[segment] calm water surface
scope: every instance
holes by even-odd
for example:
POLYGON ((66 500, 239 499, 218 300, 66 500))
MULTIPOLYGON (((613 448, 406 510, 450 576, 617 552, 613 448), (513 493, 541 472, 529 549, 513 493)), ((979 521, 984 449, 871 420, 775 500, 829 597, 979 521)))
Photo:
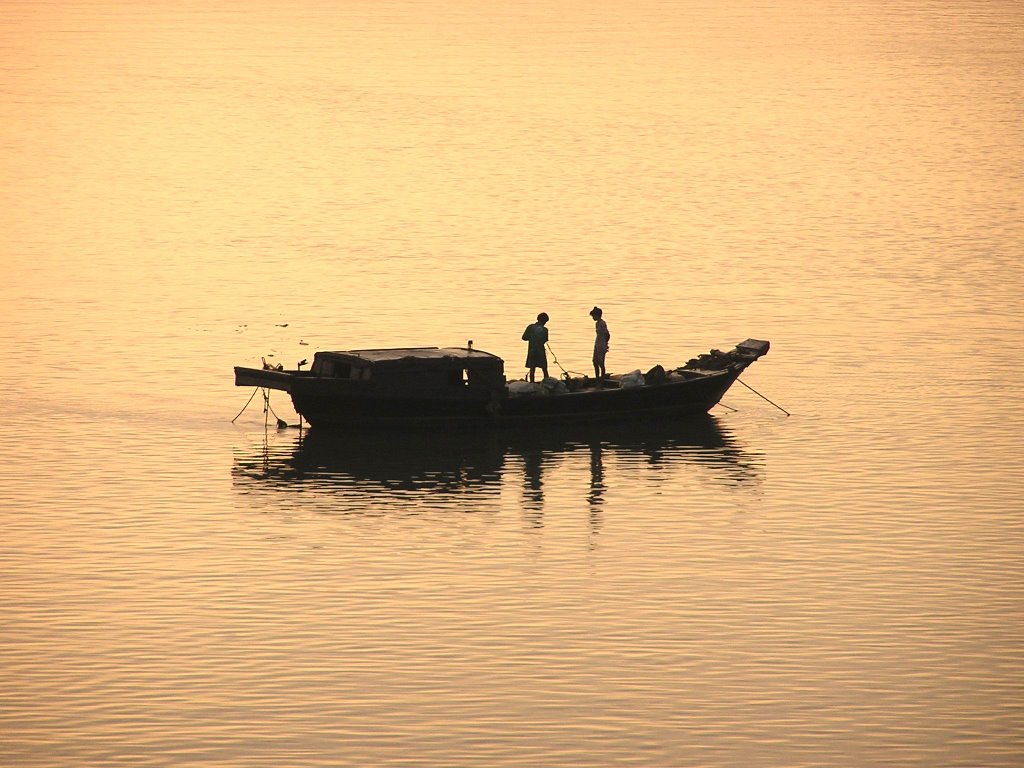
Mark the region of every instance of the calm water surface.
POLYGON ((6 766, 844 766, 1018 766, 1024 758, 1021 449, 1024 150, 1024 7, 1002 0, 573 2, 13 2, 0 7, 1 380, 0 544, 0 763, 6 766), (232 423, 252 392, 232 387, 231 365, 309 359, 317 349, 473 343, 505 358, 509 377, 522 376, 522 327, 544 310, 560 365, 588 370, 592 305, 601 304, 612 332, 611 371, 675 364, 753 336, 774 345, 743 379, 793 415, 736 386, 707 420, 651 427, 351 438, 271 425, 298 420, 282 393, 274 393, 269 431, 259 398, 232 423))

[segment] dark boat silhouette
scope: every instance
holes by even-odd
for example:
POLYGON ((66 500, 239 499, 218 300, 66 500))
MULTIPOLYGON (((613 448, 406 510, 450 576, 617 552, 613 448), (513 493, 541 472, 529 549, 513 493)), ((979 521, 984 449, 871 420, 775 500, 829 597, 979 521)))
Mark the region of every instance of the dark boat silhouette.
POLYGON ((296 410, 311 426, 343 428, 429 426, 497 426, 606 421, 629 421, 672 418, 702 414, 714 407, 747 367, 769 351, 769 342, 748 339, 727 352, 713 350, 669 371, 657 365, 642 376, 638 372, 597 380, 584 377, 546 380, 540 385, 505 381, 503 359, 473 348, 411 348, 316 352, 310 371, 235 367, 235 385, 287 391, 296 410))

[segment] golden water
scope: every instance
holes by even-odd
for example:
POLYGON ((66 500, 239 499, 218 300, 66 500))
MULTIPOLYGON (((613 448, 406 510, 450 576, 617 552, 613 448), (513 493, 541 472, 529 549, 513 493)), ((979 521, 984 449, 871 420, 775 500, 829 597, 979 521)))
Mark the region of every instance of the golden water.
MULTIPOLYGON (((0 176, 3 418, 0 422, 3 620, 0 642, 0 764, 7 766, 1016 766, 1024 749, 1021 623, 1022 252, 1024 248, 1024 6, 998 0, 515 2, 166 2, 61 1, 0 6, 0 176), (738 386, 707 423, 630 432, 344 440, 270 429, 258 400, 232 423, 251 392, 232 387, 232 365, 300 361, 318 349, 465 343, 502 355, 512 378, 523 374, 522 327, 546 310, 556 358, 568 370, 588 371, 592 305, 602 305, 612 333, 610 371, 670 365, 750 337, 771 339, 773 348, 743 379, 794 414, 790 417, 738 386)), ((297 422, 286 400, 274 393, 273 414, 297 422)))

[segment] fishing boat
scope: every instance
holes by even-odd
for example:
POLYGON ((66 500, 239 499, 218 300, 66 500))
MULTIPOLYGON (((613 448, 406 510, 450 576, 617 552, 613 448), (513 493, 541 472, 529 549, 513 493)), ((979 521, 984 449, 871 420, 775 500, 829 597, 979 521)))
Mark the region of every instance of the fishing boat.
POLYGON ((748 366, 768 352, 769 342, 749 338, 727 351, 713 349, 669 370, 658 364, 644 373, 638 370, 601 379, 581 377, 548 378, 541 382, 506 381, 503 359, 473 347, 471 343, 465 347, 374 349, 316 352, 311 368, 288 370, 264 364, 261 368, 236 366, 235 385, 288 392, 297 413, 311 425, 343 428, 436 425, 466 425, 499 426, 520 424, 675 418, 705 413, 716 405, 748 366))

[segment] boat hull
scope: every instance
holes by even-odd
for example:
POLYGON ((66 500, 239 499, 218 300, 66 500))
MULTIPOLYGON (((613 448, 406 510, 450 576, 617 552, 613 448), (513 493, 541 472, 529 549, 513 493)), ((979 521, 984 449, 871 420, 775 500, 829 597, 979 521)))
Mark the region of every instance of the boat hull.
POLYGON ((427 425, 460 425, 499 426, 515 424, 669 418, 705 413, 717 404, 738 377, 740 370, 725 370, 692 380, 634 387, 584 391, 553 395, 543 394, 501 398, 471 397, 437 398, 376 394, 368 388, 339 386, 316 386, 324 382, 295 380, 289 391, 295 410, 312 426, 355 427, 427 425))
POLYGON ((511 399, 504 404, 500 417, 503 423, 520 423, 559 420, 567 421, 584 420, 644 419, 654 417, 671 417, 705 413, 717 404, 739 375, 740 370, 726 370, 691 380, 552 396, 539 396, 511 399))
POLYGON ((496 405, 496 401, 488 397, 468 394, 448 397, 433 395, 419 396, 407 393, 382 391, 372 386, 352 386, 352 382, 312 381, 307 382, 295 381, 290 392, 294 408, 306 421, 315 426, 350 427, 433 424, 493 424, 496 405))

